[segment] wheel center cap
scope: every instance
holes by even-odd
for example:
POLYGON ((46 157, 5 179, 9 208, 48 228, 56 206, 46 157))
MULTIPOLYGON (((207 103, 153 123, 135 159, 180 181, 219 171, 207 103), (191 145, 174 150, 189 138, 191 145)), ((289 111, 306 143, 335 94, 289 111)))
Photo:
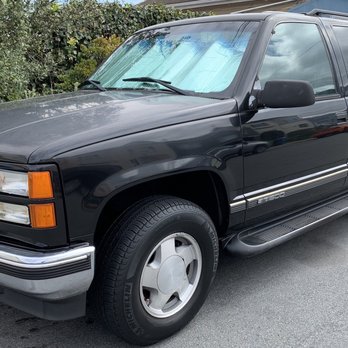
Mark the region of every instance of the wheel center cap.
POLYGON ((181 288, 181 285, 186 278, 187 277, 186 272, 186 268, 183 259, 179 256, 171 256, 163 262, 160 268, 157 280, 159 289, 162 293, 167 294, 172 293, 177 290, 181 288))

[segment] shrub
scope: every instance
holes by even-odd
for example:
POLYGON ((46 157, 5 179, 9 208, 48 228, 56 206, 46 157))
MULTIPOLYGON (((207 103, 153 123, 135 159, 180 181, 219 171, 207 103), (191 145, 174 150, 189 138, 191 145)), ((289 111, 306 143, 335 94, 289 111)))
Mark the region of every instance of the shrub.
POLYGON ((0 101, 16 99, 24 97, 30 81, 30 70, 25 55, 27 47, 29 22, 28 24, 28 3, 24 1, 7 1, 1 0, 0 5, 0 93, 0 101))
MULTIPOLYGON (((65 91, 71 91, 79 85, 85 80, 96 70, 97 66, 103 62, 122 42, 123 40, 116 36, 117 35, 113 35, 109 38, 104 38, 102 37, 92 40, 89 46, 81 45, 81 53, 78 59, 78 63, 71 69, 64 74, 59 77, 62 82, 59 85, 60 88, 65 91)), ((72 37, 68 42, 68 44, 74 47, 78 41, 72 37)))

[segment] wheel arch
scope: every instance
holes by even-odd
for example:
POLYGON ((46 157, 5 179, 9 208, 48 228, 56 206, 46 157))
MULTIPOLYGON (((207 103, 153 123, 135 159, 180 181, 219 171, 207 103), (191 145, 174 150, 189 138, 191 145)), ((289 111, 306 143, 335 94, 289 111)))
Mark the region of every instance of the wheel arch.
POLYGON ((106 203, 98 219, 94 240, 95 244, 98 245, 109 226, 125 212, 130 207, 138 201, 152 195, 168 195, 186 199, 196 204, 206 211, 215 224, 218 235, 222 237, 225 233, 229 222, 229 206, 228 197, 225 185, 222 178, 215 172, 208 170, 199 170, 182 173, 175 173, 162 177, 149 180, 129 186, 123 190, 113 194, 106 203))

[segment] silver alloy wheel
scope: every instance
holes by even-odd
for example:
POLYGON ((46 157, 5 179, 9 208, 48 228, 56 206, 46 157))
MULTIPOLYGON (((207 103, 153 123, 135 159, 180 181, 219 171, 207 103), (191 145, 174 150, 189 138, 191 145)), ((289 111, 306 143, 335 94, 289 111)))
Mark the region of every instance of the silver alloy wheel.
POLYGON ((154 317, 159 318, 166 318, 171 316, 180 311, 189 301, 193 295, 196 289, 200 279, 202 268, 202 257, 200 248, 197 242, 191 235, 184 233, 175 233, 168 236, 159 243, 156 246, 151 252, 144 266, 141 277, 140 284, 140 296, 143 306, 148 313, 154 317))

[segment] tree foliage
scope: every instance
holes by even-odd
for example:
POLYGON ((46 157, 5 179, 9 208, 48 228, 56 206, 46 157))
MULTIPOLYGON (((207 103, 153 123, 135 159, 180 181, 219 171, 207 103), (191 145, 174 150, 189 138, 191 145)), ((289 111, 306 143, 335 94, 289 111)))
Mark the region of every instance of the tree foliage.
MULTIPOLYGON (((108 38, 101 37, 94 39, 88 46, 82 45, 80 46, 81 52, 77 59, 77 63, 68 71, 60 76, 59 77, 62 82, 58 84, 61 89, 65 91, 70 91, 78 87, 78 84, 85 80, 96 70, 97 66, 103 62, 123 41, 120 37, 113 35, 108 38)), ((71 39, 67 42, 73 49, 76 47, 77 41, 76 39, 71 39)))
POLYGON ((104 59, 126 38, 138 30, 150 25, 174 20, 199 16, 204 14, 193 12, 185 12, 160 5, 134 6, 128 5, 122 5, 115 1, 100 3, 96 0, 66 0, 63 5, 54 0, 0 0, 0 101, 6 101, 41 94, 53 93, 65 90, 73 90, 83 79, 87 78, 100 62, 104 59))

